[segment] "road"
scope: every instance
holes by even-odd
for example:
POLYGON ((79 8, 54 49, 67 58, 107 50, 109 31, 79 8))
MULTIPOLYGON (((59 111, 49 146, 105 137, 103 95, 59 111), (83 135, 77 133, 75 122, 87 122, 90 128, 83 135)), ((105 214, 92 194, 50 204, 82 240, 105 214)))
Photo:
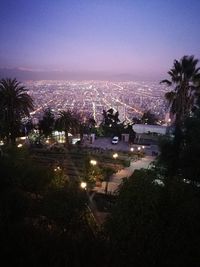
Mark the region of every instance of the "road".
MULTIPOLYGON (((115 193, 121 183, 122 183, 124 177, 125 178, 131 176, 135 170, 145 168, 145 169, 148 168, 152 161, 153 162, 155 159, 155 157, 151 156, 145 156, 145 157, 137 161, 132 161, 129 167, 127 167, 119 171, 111 176, 108 185, 108 193, 115 193)), ((98 192, 105 192, 105 187, 106 183, 104 182, 103 182, 101 187, 95 187, 95 190, 98 192)))

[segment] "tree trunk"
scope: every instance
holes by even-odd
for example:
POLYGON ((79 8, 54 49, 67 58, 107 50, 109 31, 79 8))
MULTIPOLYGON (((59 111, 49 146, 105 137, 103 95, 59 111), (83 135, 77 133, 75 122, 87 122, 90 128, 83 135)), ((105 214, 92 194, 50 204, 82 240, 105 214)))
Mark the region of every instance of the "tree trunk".
POLYGON ((177 123, 175 127, 174 139, 173 144, 174 150, 174 154, 175 156, 174 157, 173 166, 171 166, 174 173, 176 174, 178 171, 180 164, 181 144, 182 146, 182 128, 180 123, 177 123))
POLYGON ((105 189, 105 194, 107 194, 108 190, 109 177, 106 178, 105 189))
POLYGON ((68 131, 65 131, 65 142, 66 146, 69 146, 69 140, 68 135, 68 131))

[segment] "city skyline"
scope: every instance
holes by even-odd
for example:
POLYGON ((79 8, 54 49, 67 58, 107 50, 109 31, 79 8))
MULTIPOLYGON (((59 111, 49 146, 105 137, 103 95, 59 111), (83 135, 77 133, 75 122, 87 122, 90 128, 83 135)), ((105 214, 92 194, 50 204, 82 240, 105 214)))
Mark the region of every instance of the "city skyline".
POLYGON ((199 48, 200 38, 197 32, 200 21, 198 14, 200 9, 200 2, 195 0, 191 1, 160 1, 156 0, 150 1, 132 1, 128 0, 120 1, 115 0, 107 1, 88 0, 84 1, 41 1, 37 0, 33 1, 1 1, 1 16, 0 20, 1 26, 0 63, 1 72, 10 74, 17 73, 20 77, 28 73, 28 80, 31 76, 30 73, 43 77, 54 72, 55 77, 80 77, 91 79, 92 75, 100 79, 108 78, 125 79, 162 79, 173 63, 173 59, 179 59, 184 55, 195 55, 196 59, 200 57, 200 52, 199 48))
POLYGON ((119 118, 121 122, 132 123, 133 118, 141 118, 143 114, 149 110, 151 113, 155 114, 156 118, 164 124, 168 109, 163 95, 166 93, 166 87, 162 85, 159 85, 155 82, 122 82, 88 81, 72 81, 74 82, 66 81, 41 80, 39 81, 30 81, 24 82, 24 86, 29 89, 29 93, 34 101, 34 109, 30 117, 40 119, 43 115, 45 109, 50 108, 56 117, 61 110, 72 110, 87 117, 93 117, 98 126, 102 121, 102 116, 103 110, 109 110, 111 107, 115 112, 119 111, 119 118))

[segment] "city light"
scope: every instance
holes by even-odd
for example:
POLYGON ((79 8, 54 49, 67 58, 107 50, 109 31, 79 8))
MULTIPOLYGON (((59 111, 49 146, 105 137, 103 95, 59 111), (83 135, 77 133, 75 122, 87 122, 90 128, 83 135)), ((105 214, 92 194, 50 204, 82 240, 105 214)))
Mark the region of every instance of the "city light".
MULTIPOLYGON (((156 86, 157 91, 165 93, 162 86, 157 84, 147 82, 143 83, 137 83, 132 81, 124 83, 123 82, 117 83, 119 82, 89 81, 85 82, 81 81, 76 83, 69 81, 46 81, 44 80, 39 82, 25 82, 25 86, 29 88, 30 93, 36 101, 35 110, 31 114, 32 120, 34 124, 38 124, 38 118, 43 112, 43 107, 51 104, 52 111, 57 111, 68 108, 73 110, 78 104, 81 111, 85 115, 91 112, 98 126, 102 119, 102 110, 112 108, 114 112, 118 111, 120 121, 131 121, 133 114, 137 117, 143 115, 143 105, 147 106, 155 113, 163 116, 163 112, 164 102, 161 94, 154 98, 152 102, 152 96, 154 96, 155 88, 156 86), (55 93, 55 97, 52 97, 52 88, 55 93), (73 95, 73 101, 70 100, 73 95), (80 89, 82 93, 80 95, 80 89)), ((59 142, 64 142, 64 135, 59 142)), ((107 125, 111 127, 111 123, 107 125)))
POLYGON ((133 146, 132 148, 131 146, 130 151, 133 152, 134 150, 133 146))

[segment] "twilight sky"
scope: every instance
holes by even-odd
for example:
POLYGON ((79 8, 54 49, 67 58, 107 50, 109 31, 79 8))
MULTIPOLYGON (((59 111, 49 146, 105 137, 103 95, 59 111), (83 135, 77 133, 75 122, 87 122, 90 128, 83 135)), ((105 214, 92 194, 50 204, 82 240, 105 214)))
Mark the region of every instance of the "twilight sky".
POLYGON ((106 72, 116 74, 126 73, 138 75, 144 75, 144 77, 163 77, 172 65, 175 58, 179 59, 184 55, 193 55, 200 59, 200 36, 199 32, 200 20, 200 0, 70 0, 0 0, 0 68, 17 68, 41 71, 49 71, 53 70, 79 72, 106 72))

